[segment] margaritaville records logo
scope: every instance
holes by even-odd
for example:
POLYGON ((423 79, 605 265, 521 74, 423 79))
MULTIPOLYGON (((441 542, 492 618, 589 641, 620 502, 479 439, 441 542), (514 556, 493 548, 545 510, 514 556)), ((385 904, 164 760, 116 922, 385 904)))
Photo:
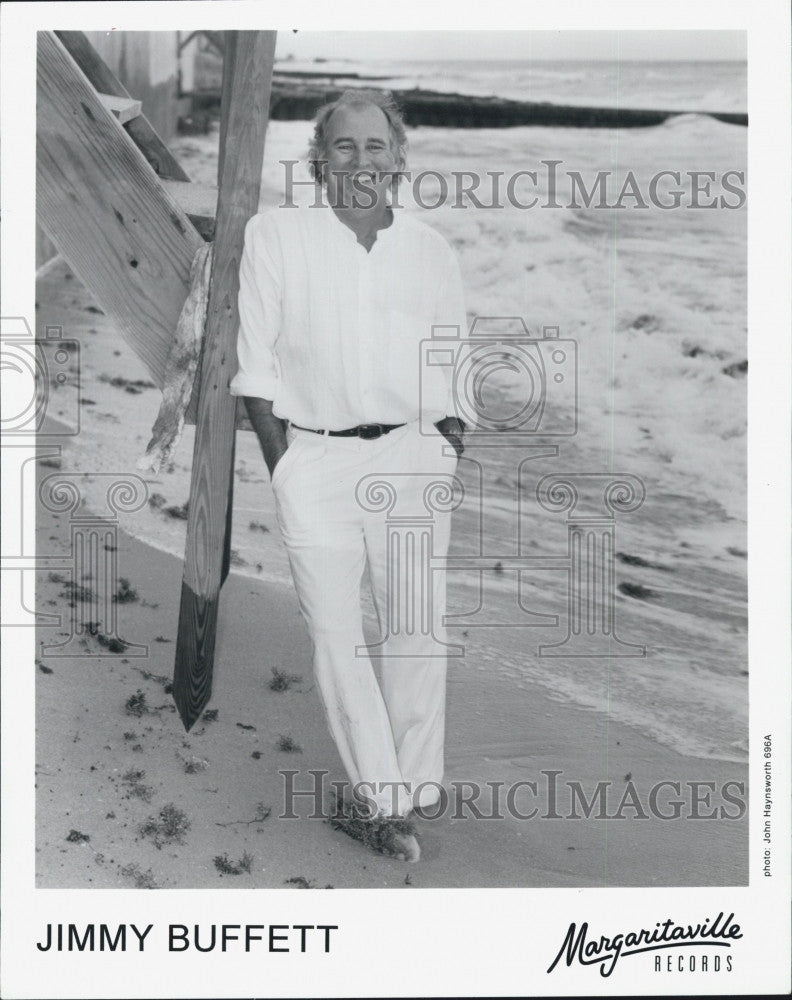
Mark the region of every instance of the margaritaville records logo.
POLYGON ((588 922, 570 924, 560 948, 546 973, 552 973, 563 959, 569 968, 575 962, 584 966, 598 966, 600 975, 607 977, 611 975, 620 959, 652 953, 652 968, 657 972, 731 972, 733 966, 731 952, 732 942, 743 937, 739 924, 734 921, 734 912, 727 916, 721 911, 713 920, 709 918, 698 924, 678 924, 673 920, 657 921, 653 928, 630 929, 618 932, 609 937, 604 935, 596 937, 590 935, 588 922))

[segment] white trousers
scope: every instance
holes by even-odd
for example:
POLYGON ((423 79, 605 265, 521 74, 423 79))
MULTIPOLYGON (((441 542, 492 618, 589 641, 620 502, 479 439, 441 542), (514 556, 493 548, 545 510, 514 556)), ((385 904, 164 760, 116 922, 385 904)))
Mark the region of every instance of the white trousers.
POLYGON ((373 440, 333 437, 289 427, 289 447, 276 466, 272 483, 280 529, 286 546, 299 603, 313 644, 314 671, 332 735, 350 780, 382 815, 405 815, 415 805, 437 802, 443 772, 446 673, 445 638, 445 571, 428 567, 428 557, 445 557, 450 535, 450 487, 457 460, 453 449, 439 432, 424 436, 415 421, 373 440), (381 641, 368 649, 362 633, 361 580, 367 566, 381 632, 381 641), (379 665, 379 683, 371 660, 379 665))

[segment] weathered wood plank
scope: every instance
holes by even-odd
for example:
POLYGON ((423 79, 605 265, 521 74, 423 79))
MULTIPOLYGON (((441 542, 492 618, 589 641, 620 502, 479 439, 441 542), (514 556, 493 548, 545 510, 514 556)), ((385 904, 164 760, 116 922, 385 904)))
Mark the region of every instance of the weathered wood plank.
MULTIPOLYGON (((230 117, 221 113, 223 108, 229 108, 232 97, 232 91, 236 70, 237 44, 225 45, 226 34, 214 33, 219 38, 220 50, 223 55, 223 75, 221 81, 221 111, 219 131, 218 186, 222 181, 224 166, 224 160, 226 152, 226 140, 230 117)), ((216 40, 213 44, 219 44, 216 40)))
POLYGON ((230 75, 224 90, 221 133, 224 140, 220 158, 222 165, 213 270, 211 281, 200 380, 190 496, 190 506, 173 687, 174 699, 185 727, 189 730, 210 698, 218 608, 229 530, 236 408, 237 401, 227 390, 236 369, 235 340, 238 328, 238 274, 246 222, 257 211, 268 112, 276 32, 226 32, 224 72, 230 75))
POLYGON ((57 249, 52 243, 38 224, 36 226, 36 256, 35 258, 37 270, 47 262, 58 256, 57 249))
POLYGON ((45 262, 36 268, 36 280, 37 282, 48 277, 52 271, 53 271, 63 263, 63 259, 57 252, 45 262))
POLYGON ((189 286, 190 265, 202 239, 187 217, 162 188, 159 180, 123 127, 103 105, 93 87, 52 32, 38 33, 37 200, 39 222, 53 243, 146 365, 154 381, 161 386, 173 335, 189 286))
POLYGON ((123 125, 140 116, 142 112, 142 106, 140 101, 132 98, 121 97, 107 94, 99 93, 98 96, 103 105, 115 116, 119 123, 123 125))
MULTIPOLYGON (((229 482, 227 510, 223 549, 223 558, 221 570, 220 585, 222 587, 230 571, 231 561, 231 544, 233 513, 234 483, 235 451, 236 440, 234 437, 230 465, 231 469, 229 482)), ((241 408, 237 405, 237 414, 241 408)))
POLYGON ((225 54, 224 32, 212 31, 205 30, 201 32, 211 43, 218 51, 221 55, 225 54))
POLYGON ((55 34, 97 91, 117 96, 131 96, 124 86, 102 58, 82 31, 55 31, 55 34))
MULTIPOLYGON (((119 97, 132 97, 125 87, 96 51, 84 33, 79 31, 56 31, 56 35, 93 86, 98 92, 119 97)), ((126 130, 159 177, 189 182, 189 177, 144 114, 126 123, 126 130)))
POLYGON ((179 205, 205 240, 211 241, 215 236, 218 188, 209 185, 171 180, 161 180, 162 186, 179 205))

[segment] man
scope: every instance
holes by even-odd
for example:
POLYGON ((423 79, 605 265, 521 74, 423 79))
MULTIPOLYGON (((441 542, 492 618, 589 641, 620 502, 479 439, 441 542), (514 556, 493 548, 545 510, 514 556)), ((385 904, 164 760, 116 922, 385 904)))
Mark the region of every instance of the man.
MULTIPOLYGON (((313 642, 315 675, 332 734, 356 794, 370 805, 372 825, 386 823, 439 800, 443 769, 446 662, 419 629, 402 629, 387 638, 379 684, 363 644, 360 579, 367 565, 381 627, 395 614, 384 519, 362 504, 358 487, 376 475, 395 484, 401 509, 417 510, 430 476, 450 481, 462 446, 463 424, 455 418, 451 391, 441 367, 420 371, 420 342, 431 336, 433 325, 467 327, 458 265, 446 241, 432 229, 390 205, 388 198, 405 163, 405 129, 391 97, 375 92, 349 91, 317 114, 310 166, 325 205, 275 209, 249 221, 240 271, 238 369, 231 393, 243 396, 271 475, 279 524, 288 553, 298 599, 313 642), (437 427, 437 433, 420 433, 420 410, 437 427)), ((369 840, 382 851, 418 861, 420 846, 405 824, 392 824, 390 836, 369 840)), ((435 572, 427 599, 436 637, 441 636, 445 596, 444 574, 435 572)), ((435 514, 433 555, 444 555, 448 547, 450 513, 435 514)))

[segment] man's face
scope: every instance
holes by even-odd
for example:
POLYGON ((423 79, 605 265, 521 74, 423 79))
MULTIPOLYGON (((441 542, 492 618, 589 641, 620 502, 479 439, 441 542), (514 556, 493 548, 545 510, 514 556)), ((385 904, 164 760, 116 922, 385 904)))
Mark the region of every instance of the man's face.
POLYGON ((389 174, 398 168, 392 144, 389 121, 383 111, 375 105, 366 105, 358 107, 340 107, 331 116, 327 124, 327 162, 324 173, 330 205, 334 207, 371 208, 383 202, 385 193, 390 188, 391 178, 380 173, 389 174))

